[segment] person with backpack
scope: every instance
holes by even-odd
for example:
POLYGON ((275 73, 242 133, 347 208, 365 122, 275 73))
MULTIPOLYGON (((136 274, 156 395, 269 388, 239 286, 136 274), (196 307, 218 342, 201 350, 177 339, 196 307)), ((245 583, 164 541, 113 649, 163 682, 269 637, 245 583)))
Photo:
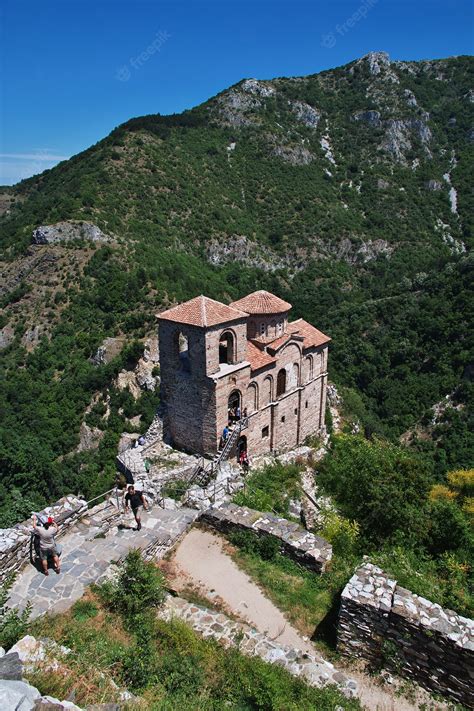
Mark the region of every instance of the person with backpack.
POLYGON ((125 511, 128 512, 131 507, 137 526, 136 530, 139 532, 142 526, 141 524, 140 509, 142 505, 145 510, 148 510, 148 506, 146 502, 142 491, 135 490, 135 486, 129 485, 127 493, 125 497, 125 511))
POLYGON ((60 573, 60 564, 58 551, 54 537, 58 531, 58 527, 51 516, 47 520, 42 526, 38 525, 37 516, 33 513, 33 532, 39 539, 40 558, 44 574, 47 576, 49 575, 48 566, 48 561, 52 559, 55 572, 58 574, 60 573))

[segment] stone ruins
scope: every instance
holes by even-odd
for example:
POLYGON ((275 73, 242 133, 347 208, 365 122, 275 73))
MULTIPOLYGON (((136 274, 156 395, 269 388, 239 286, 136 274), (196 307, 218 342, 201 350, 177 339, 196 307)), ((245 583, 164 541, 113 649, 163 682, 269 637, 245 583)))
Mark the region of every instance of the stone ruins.
POLYGON ((338 650, 347 657, 365 659, 376 667, 381 665, 397 674, 411 679, 430 691, 447 697, 470 708, 474 707, 474 621, 461 616, 403 588, 376 566, 367 563, 356 571, 342 592, 338 628, 338 650))

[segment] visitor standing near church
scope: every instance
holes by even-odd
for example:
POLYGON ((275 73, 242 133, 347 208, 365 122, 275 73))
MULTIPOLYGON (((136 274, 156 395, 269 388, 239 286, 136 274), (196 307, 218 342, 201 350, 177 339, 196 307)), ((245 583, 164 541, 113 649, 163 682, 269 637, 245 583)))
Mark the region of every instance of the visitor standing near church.
POLYGON ((127 512, 131 509, 133 513, 137 526, 136 530, 138 531, 142 528, 141 524, 140 509, 143 505, 144 510, 148 510, 148 507, 142 491, 135 490, 135 486, 129 486, 128 491, 125 497, 125 511, 127 512))

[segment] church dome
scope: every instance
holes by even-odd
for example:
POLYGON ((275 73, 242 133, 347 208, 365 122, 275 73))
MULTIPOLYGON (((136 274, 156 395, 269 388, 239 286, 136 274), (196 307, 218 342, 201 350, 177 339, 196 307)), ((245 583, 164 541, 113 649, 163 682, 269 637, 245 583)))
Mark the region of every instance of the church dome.
POLYGON ((277 314, 289 311, 292 305, 269 292, 264 290, 258 290, 230 304, 232 308, 241 310, 249 314, 277 314))

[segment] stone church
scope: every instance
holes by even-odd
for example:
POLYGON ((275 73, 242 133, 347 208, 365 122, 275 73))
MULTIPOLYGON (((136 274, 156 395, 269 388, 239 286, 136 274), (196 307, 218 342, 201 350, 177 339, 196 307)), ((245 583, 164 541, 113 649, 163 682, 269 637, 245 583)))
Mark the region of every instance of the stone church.
POLYGON ((176 447, 205 455, 215 454, 231 408, 240 408, 241 413, 248 415, 248 426, 241 434, 236 450, 246 448, 250 456, 273 451, 282 451, 296 447, 310 434, 317 433, 323 428, 326 398, 328 346, 330 338, 302 319, 290 322, 288 318, 292 305, 266 291, 256 291, 228 306, 205 296, 199 296, 158 314, 162 403, 164 407, 164 437, 176 447))

